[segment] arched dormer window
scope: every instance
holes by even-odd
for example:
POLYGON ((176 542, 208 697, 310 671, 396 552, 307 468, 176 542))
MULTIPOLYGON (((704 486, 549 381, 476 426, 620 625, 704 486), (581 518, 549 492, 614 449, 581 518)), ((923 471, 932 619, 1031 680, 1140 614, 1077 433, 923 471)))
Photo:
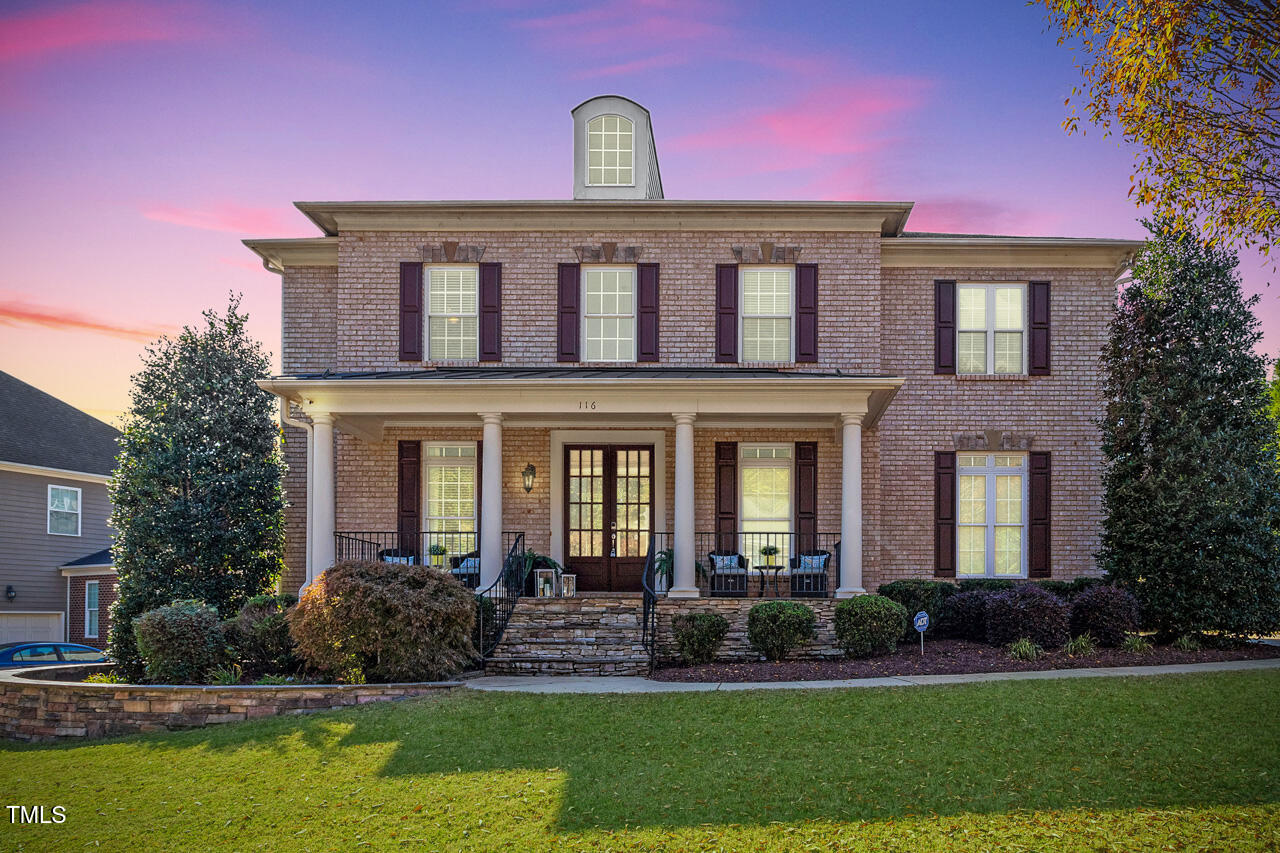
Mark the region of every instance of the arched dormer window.
POLYGON ((587 184, 593 186, 629 186, 634 184, 633 168, 634 142, 633 124, 631 120, 617 115, 605 115, 591 119, 588 124, 588 155, 587 184))

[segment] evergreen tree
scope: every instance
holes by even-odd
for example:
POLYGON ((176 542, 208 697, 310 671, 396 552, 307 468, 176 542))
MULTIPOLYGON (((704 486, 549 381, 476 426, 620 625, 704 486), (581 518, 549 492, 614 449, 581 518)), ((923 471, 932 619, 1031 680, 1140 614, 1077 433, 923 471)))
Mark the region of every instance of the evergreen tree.
POLYGON ((1105 457, 1105 519, 1099 563, 1117 583, 1131 590, 1140 600, 1144 624, 1170 634, 1217 630, 1240 636, 1271 631, 1280 625, 1280 474, 1277 470, 1277 432, 1271 417, 1265 358, 1254 351, 1262 335, 1252 309, 1259 297, 1243 298, 1233 252, 1205 246, 1194 234, 1161 223, 1146 223, 1153 235, 1134 259, 1132 283, 1121 293, 1103 356, 1107 409, 1101 424, 1105 457))
POLYGON ((125 673, 136 679, 142 672, 131 621, 144 612, 177 599, 198 599, 217 609, 223 618, 231 617, 247 598, 270 590, 281 573, 284 538, 282 479, 283 468, 272 396, 253 382, 268 373, 269 363, 259 343, 247 336, 239 297, 232 296, 225 316, 206 310, 204 329, 185 328, 176 338, 165 338, 147 348, 143 369, 132 378, 131 406, 126 414, 118 465, 109 487, 112 503, 113 555, 118 575, 118 597, 112 610, 109 652, 125 673))

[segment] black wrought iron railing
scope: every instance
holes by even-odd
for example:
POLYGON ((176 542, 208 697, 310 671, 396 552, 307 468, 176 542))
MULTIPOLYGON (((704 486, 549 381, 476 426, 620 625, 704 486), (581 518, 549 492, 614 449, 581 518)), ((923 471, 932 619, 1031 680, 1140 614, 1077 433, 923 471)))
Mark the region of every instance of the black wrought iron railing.
POLYGON ((734 531, 728 532, 695 534, 695 552, 697 584, 702 595, 716 597, 766 597, 821 598, 830 597, 838 586, 839 533, 734 531))
MULTIPOLYGON (((381 560, 430 565, 450 572, 471 589, 479 588, 481 575, 478 533, 429 531, 414 534, 394 532, 335 532, 335 557, 336 561, 359 560, 381 560)), ((504 551, 509 552, 517 540, 523 542, 523 531, 504 531, 502 535, 504 551)))
POLYGON ((516 533, 508 548, 500 575, 490 586, 476 593, 477 613, 473 642, 482 661, 491 656, 499 643, 510 620, 518 599, 524 591, 528 566, 526 557, 523 533, 516 533))
POLYGON ((655 550, 657 545, 655 537, 651 537, 648 551, 642 574, 642 582, 643 600, 641 625, 642 629, 642 645, 648 656, 648 668, 651 673, 655 666, 657 654, 658 602, 658 562, 655 550))

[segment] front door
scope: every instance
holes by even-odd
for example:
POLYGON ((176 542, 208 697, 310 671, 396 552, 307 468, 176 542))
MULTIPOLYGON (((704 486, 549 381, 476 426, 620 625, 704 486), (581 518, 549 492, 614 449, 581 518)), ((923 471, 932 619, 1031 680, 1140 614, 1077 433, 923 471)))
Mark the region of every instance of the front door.
POLYGON ((565 450, 565 535, 566 571, 577 574, 577 588, 584 591, 640 591, 642 574, 653 527, 653 445, 566 445, 565 450))

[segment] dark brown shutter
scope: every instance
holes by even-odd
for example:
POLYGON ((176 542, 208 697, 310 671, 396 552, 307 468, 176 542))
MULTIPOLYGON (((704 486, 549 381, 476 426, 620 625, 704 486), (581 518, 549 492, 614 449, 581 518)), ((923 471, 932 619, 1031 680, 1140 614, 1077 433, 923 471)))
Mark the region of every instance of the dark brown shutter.
POLYGON ((637 265, 637 362, 659 362, 659 265, 655 263, 643 263, 637 265))
POLYGON ((956 521, 957 461, 955 452, 935 452, 935 577, 956 577, 956 521))
POLYGON ((956 371, 956 281, 935 280, 935 374, 955 375, 956 371))
POLYGON ((1034 281, 1029 283, 1029 311, 1030 319, 1029 342, 1029 359, 1028 374, 1033 375, 1050 375, 1050 281, 1034 281))
POLYGON ((817 473, 818 447, 816 442, 795 442, 795 529, 798 539, 793 554, 816 548, 818 494, 817 473))
POLYGON ((419 262, 401 262, 400 267, 399 329, 399 361, 423 361, 423 302, 424 298, 423 277, 423 265, 419 262))
POLYGON ((478 320, 479 324, 479 360, 485 362, 501 361, 501 336, 502 332, 501 315, 501 273, 502 265, 498 263, 480 263, 479 268, 478 320))
POLYGON ((738 497, 738 447, 736 442, 715 442, 715 500, 716 550, 737 551, 737 535, 738 519, 737 515, 738 497))
POLYGON ((1029 568, 1028 575, 1032 578, 1049 578, 1051 574, 1051 460, 1049 452, 1030 452, 1029 457, 1029 568))
POLYGON ((417 555, 421 522, 421 441, 400 440, 398 444, 397 487, 397 527, 399 542, 398 547, 402 555, 417 555))
POLYGON ((580 264, 562 263, 558 265, 558 313, 557 328, 558 336, 557 361, 562 362, 579 362, 579 307, 581 295, 580 264))
POLYGON ((734 264, 717 264, 716 269, 716 347, 715 362, 720 363, 736 363, 738 359, 737 349, 738 309, 738 267, 734 264))
POLYGON ((797 264, 796 269, 796 362, 818 362, 818 268, 816 264, 797 264))

